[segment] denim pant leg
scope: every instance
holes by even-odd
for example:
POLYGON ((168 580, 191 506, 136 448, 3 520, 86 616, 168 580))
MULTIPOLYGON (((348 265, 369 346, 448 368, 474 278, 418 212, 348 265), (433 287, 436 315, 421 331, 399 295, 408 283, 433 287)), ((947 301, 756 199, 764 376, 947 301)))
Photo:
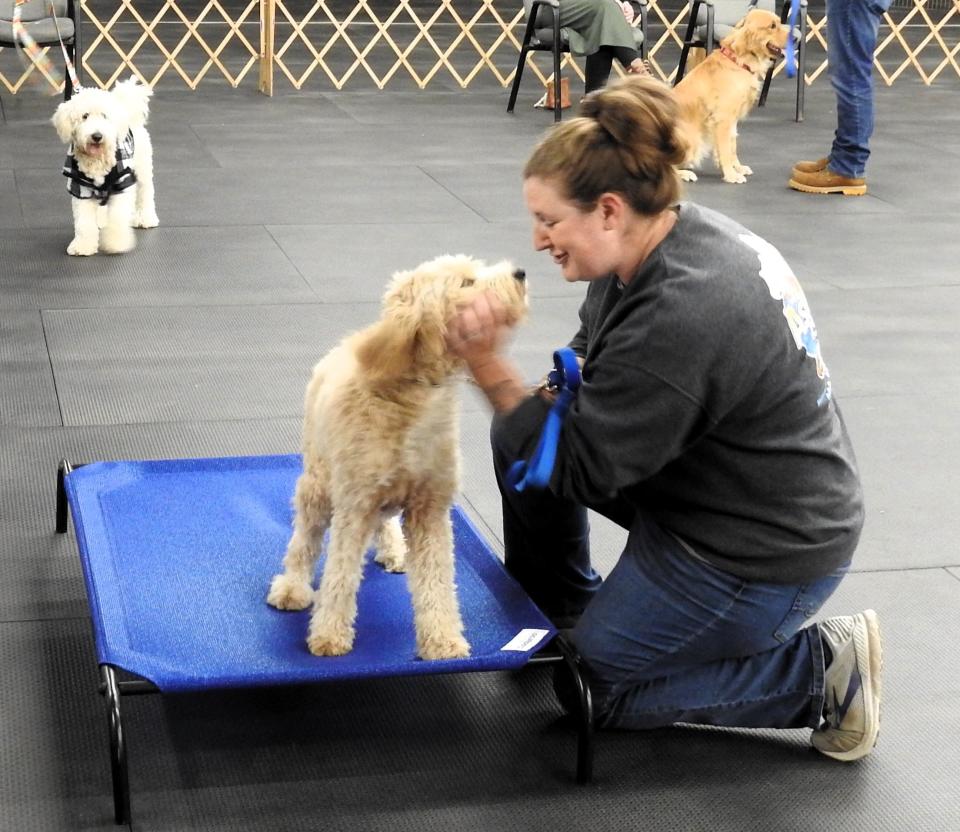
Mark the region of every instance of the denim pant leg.
POLYGON ((653 728, 680 722, 723 726, 783 728, 818 727, 824 696, 824 654, 817 626, 800 629, 836 588, 847 568, 801 587, 746 581, 716 568, 690 554, 678 541, 650 520, 640 519, 631 531, 627 547, 612 573, 608 576, 570 636, 587 665, 598 714, 604 727, 631 729, 653 728))
MULTIPOLYGON (((494 466, 503 506, 503 527, 506 568, 543 612, 558 623, 581 614, 601 585, 601 578, 591 565, 588 515, 585 506, 555 494, 549 489, 526 489, 520 493, 505 483, 506 472, 518 458, 528 458, 540 434, 523 437, 498 435, 495 421, 491 431, 494 466)), ((624 501, 615 500, 608 504, 592 507, 626 528, 631 524, 634 512, 624 501)))
POLYGON ((828 69, 837 100, 837 128, 830 156, 829 167, 835 173, 849 177, 862 177, 869 157, 869 141, 874 129, 873 59, 881 16, 891 0, 827 0, 828 69))

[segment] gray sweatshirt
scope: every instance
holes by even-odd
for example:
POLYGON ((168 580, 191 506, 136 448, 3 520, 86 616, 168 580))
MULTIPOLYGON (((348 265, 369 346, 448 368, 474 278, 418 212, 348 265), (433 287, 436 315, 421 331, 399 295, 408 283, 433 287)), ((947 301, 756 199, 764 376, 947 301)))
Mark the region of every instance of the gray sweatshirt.
MULTIPOLYGON (((584 360, 582 388, 565 419, 550 487, 554 492, 589 506, 619 495, 685 542, 700 558, 743 578, 780 583, 800 583, 826 575, 851 560, 863 522, 862 494, 855 459, 803 291, 786 262, 773 246, 725 216, 694 204, 682 203, 677 224, 624 288, 615 277, 590 282, 580 313, 581 328, 570 344, 584 360)), ((517 449, 529 457, 549 406, 535 396, 500 418, 512 435, 526 438, 517 449)))

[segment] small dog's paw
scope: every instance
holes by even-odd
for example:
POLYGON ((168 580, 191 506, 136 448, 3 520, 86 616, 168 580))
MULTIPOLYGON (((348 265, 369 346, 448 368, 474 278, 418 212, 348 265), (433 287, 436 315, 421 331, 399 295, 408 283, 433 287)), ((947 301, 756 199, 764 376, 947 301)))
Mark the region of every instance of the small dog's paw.
POLYGON ((279 574, 273 578, 266 602, 277 609, 286 610, 303 610, 309 606, 313 597, 312 589, 309 583, 295 580, 286 574, 279 574))
POLYGON ((677 173, 679 177, 682 181, 691 182, 695 182, 698 178, 696 174, 692 171, 687 169, 678 169, 677 173))
POLYGON ((724 172, 722 177, 725 182, 733 184, 743 184, 747 181, 744 175, 735 171, 724 172))
POLYGON ((106 253, 116 254, 129 252, 134 248, 136 243, 135 236, 131 228, 124 226, 108 226, 101 231, 101 250, 106 253))
POLYGON ((339 629, 335 631, 328 631, 318 628, 311 628, 307 641, 308 650, 315 656, 334 656, 345 655, 352 650, 354 633, 352 629, 339 629))
POLYGON ((738 162, 735 166, 735 170, 739 173, 745 176, 749 176, 753 174, 752 169, 748 166, 738 162))
POLYGON ((133 223, 133 226, 137 228, 156 228, 159 224, 159 220, 155 211, 145 210, 135 215, 133 223))
POLYGON ((381 565, 385 571, 396 573, 403 573, 405 570, 405 553, 401 551, 387 550, 382 548, 377 550, 374 558, 375 562, 381 565))
POLYGON ((98 241, 94 239, 75 237, 68 246, 67 251, 68 255, 81 256, 88 256, 96 254, 98 250, 98 241))
POLYGON ((457 634, 452 636, 431 636, 421 641, 418 647, 418 653, 421 658, 427 660, 458 658, 470 656, 470 645, 462 635, 457 634))

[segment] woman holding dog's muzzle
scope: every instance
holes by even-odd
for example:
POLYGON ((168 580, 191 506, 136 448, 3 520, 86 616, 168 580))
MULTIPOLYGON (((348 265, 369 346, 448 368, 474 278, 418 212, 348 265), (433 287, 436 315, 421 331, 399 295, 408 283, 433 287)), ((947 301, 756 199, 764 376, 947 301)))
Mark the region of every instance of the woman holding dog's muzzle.
MULTIPOLYGON (((571 346, 582 368, 582 382, 563 421, 546 487, 518 489, 509 472, 518 460, 530 460, 551 407, 552 394, 529 389, 502 350, 506 322, 495 298, 481 297, 449 323, 449 347, 461 356, 495 410, 492 432, 494 462, 503 498, 505 560, 508 569, 572 642, 585 663, 601 727, 642 730, 681 722, 736 727, 811 728, 813 746, 833 759, 855 760, 871 752, 879 729, 881 650, 879 624, 873 610, 807 625, 847 572, 860 534, 864 512, 858 470, 808 304, 795 275, 775 247, 724 215, 681 200, 675 167, 684 157, 671 90, 650 78, 629 78, 587 97, 578 117, 556 126, 534 150, 524 169, 524 196, 533 221, 534 248, 549 253, 565 280, 588 283, 571 346), (591 565, 586 508, 600 512, 629 530, 627 542, 616 566, 603 581, 591 565)), ((563 670, 555 683, 562 703, 571 695, 563 670)))

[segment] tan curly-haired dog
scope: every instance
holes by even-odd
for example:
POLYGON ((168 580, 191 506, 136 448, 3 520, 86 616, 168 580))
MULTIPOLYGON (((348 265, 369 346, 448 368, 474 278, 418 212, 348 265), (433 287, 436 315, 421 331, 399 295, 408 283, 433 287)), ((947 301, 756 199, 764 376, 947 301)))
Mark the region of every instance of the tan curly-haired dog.
POLYGON ((497 294, 515 323, 527 310, 524 274, 505 261, 489 267, 467 256, 444 256, 395 275, 384 297, 381 320, 347 337, 317 364, 306 391, 303 442, 304 469, 296 485, 294 529, 283 562, 283 573, 274 577, 266 601, 278 609, 301 610, 314 603, 307 643, 315 655, 341 655, 351 651, 365 550, 375 536, 376 561, 390 571, 406 571, 413 604, 418 656, 428 660, 469 655, 456 595, 450 510, 459 482, 459 443, 456 390, 461 361, 445 348, 446 323, 459 307, 486 289, 497 294), (315 565, 327 526, 331 529, 326 563, 317 595, 311 590, 315 565))

